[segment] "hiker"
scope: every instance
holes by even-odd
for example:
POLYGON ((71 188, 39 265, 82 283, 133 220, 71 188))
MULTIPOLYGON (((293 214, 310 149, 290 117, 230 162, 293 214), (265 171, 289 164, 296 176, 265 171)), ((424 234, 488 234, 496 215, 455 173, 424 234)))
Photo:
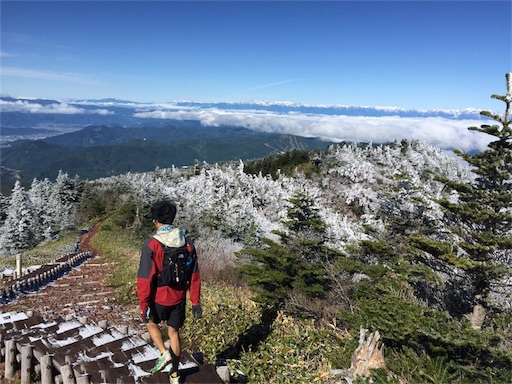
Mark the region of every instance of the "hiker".
POLYGON ((143 243, 137 278, 137 291, 141 312, 141 320, 146 323, 148 333, 161 354, 155 365, 151 370, 152 373, 162 370, 169 362, 173 363, 169 374, 171 384, 179 384, 179 377, 178 373, 181 351, 179 332, 185 321, 186 301, 186 291, 191 290, 189 295, 192 306, 192 312, 196 319, 201 318, 202 312, 200 304, 200 275, 194 246, 190 239, 186 239, 182 230, 175 228, 172 224, 176 215, 176 207, 174 203, 167 201, 160 201, 151 206, 150 213, 156 228, 156 233, 143 243), (163 275, 164 260, 172 250, 180 250, 181 254, 188 254, 188 281, 168 285, 170 280, 164 281, 163 275), (160 327, 162 320, 167 323, 171 349, 167 350, 164 344, 160 327))

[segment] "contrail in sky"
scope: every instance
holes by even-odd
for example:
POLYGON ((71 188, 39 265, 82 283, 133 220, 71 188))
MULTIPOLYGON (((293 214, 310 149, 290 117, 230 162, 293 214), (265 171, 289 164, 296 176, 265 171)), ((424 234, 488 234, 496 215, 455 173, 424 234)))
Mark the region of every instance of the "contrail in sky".
POLYGON ((288 83, 297 81, 304 80, 304 79, 299 78, 297 79, 293 79, 287 80, 271 83, 260 85, 245 90, 247 91, 251 91, 259 89, 266 88, 274 86, 288 83))

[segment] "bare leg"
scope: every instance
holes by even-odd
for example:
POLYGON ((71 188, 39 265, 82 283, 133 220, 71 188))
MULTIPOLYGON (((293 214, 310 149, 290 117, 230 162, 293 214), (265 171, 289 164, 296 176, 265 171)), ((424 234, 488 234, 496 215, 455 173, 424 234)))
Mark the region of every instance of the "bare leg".
POLYGON ((172 358, 172 376, 177 378, 178 374, 178 369, 180 360, 181 352, 181 347, 180 342, 179 331, 168 325, 168 333, 170 341, 170 347, 172 358))
POLYGON ((147 325, 147 329, 149 334, 155 345, 159 350, 162 354, 166 349, 164 344, 160 327, 155 323, 150 321, 145 325, 147 325))

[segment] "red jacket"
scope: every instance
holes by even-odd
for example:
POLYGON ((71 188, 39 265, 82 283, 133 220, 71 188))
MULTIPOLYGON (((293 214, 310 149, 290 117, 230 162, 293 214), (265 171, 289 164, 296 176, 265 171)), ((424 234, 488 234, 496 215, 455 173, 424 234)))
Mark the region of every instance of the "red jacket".
MULTIPOLYGON (((152 301, 165 306, 174 306, 186 299, 186 292, 190 289, 190 300, 193 305, 200 305, 200 298, 201 282, 198 264, 196 258, 190 283, 180 287, 171 287, 167 286, 157 287, 156 283, 158 271, 162 269, 164 252, 159 240, 163 241, 167 246, 178 245, 184 245, 184 239, 181 234, 177 239, 177 228, 170 231, 164 231, 162 236, 157 235, 143 243, 137 279, 137 293, 141 310, 145 310, 152 301), (174 237, 171 244, 167 241, 170 237, 174 237)), ((194 244, 187 242, 187 247, 189 251, 195 252, 194 244)))

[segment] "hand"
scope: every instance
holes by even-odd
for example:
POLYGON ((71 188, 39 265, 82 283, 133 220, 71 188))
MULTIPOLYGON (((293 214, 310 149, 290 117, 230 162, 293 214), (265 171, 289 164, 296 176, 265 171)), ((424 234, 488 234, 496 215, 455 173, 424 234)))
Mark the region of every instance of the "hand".
POLYGON ((145 308, 146 309, 141 310, 141 315, 140 313, 141 320, 142 322, 147 323, 149 321, 150 309, 149 307, 145 308))
POLYGON ((192 305, 192 313, 195 317, 197 319, 201 318, 202 314, 202 309, 200 305, 192 305))

